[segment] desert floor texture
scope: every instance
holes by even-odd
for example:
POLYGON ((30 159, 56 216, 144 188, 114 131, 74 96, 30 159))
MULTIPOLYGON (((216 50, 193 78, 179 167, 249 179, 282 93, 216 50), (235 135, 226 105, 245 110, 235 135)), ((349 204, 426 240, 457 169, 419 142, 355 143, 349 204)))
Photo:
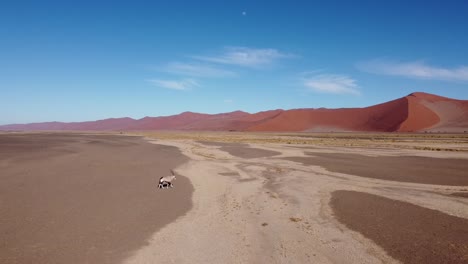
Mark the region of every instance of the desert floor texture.
POLYGON ((62 133, 16 134, 6 133, 0 136, 0 263, 297 263, 468 263, 468 136, 463 134, 360 134, 344 133, 318 134, 286 134, 162 132, 127 135, 62 133), (172 168, 178 176, 172 189, 159 190, 156 185, 159 177, 167 175, 172 168))

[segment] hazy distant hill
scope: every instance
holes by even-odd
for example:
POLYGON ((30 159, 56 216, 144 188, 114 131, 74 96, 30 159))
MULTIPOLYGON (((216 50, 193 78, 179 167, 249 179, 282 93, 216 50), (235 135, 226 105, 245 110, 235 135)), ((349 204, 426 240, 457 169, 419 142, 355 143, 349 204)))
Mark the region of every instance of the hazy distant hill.
POLYGON ((29 124, 16 124, 0 126, 0 130, 57 130, 100 131, 123 130, 180 130, 213 131, 315 131, 319 132, 336 131, 416 132, 421 131, 462 132, 468 130, 468 100, 458 100, 425 93, 417 92, 402 98, 376 105, 363 108, 322 109, 314 109, 272 110, 252 114, 240 111, 210 115, 206 114, 187 112, 172 116, 154 117, 147 117, 137 120, 130 118, 114 118, 96 121, 68 123, 58 122, 35 123, 29 124))

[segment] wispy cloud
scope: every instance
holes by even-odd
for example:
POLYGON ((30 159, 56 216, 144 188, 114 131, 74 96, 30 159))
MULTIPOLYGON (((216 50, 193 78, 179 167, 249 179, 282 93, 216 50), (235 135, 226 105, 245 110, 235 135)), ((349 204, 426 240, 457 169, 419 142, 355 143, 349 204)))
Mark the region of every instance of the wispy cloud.
POLYGON ((355 80, 345 75, 327 74, 319 74, 315 75, 311 75, 303 78, 303 84, 308 88, 314 91, 323 93, 340 94, 350 94, 359 95, 358 87, 355 80))
POLYGON ((223 53, 215 56, 193 56, 193 58, 204 61, 223 64, 237 65, 240 66, 257 68, 261 67, 270 66, 276 61, 280 59, 286 58, 290 58, 295 57, 294 55, 281 52, 275 49, 259 49, 244 47, 226 47, 223 53))
POLYGON ((366 72, 377 74, 400 76, 411 78, 427 79, 451 81, 468 81, 468 66, 461 66, 457 68, 446 68, 431 66, 421 61, 407 62, 398 62, 383 60, 371 60, 373 61, 362 62, 357 64, 357 68, 366 72))
POLYGON ((187 90, 200 86, 196 81, 192 79, 172 80, 152 79, 150 80, 146 80, 150 83, 158 87, 177 90, 187 90))
POLYGON ((195 77, 233 77, 237 75, 235 72, 223 69, 210 65, 203 64, 199 63, 188 63, 176 62, 172 62, 163 67, 163 71, 173 74, 180 75, 195 77))

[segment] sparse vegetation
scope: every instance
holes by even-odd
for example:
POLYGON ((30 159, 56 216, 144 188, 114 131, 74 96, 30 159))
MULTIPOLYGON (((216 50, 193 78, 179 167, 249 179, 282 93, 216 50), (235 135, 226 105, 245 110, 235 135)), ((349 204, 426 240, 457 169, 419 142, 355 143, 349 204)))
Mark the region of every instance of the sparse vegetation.
POLYGON ((303 220, 301 218, 293 217, 288 218, 291 220, 289 221, 295 222, 299 222, 303 220))
POLYGON ((156 139, 204 141, 229 143, 278 144, 308 146, 325 146, 348 147, 358 148, 362 147, 369 148, 380 148, 409 149, 431 151, 468 151, 468 134, 446 134, 424 133, 275 133, 241 132, 178 132, 159 131, 155 132, 148 132, 132 133, 156 139))

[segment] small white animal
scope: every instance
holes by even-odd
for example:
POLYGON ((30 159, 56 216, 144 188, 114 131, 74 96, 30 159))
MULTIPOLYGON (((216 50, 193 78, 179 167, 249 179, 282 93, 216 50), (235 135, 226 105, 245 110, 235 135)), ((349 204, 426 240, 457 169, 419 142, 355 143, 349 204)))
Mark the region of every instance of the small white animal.
POLYGON ((173 187, 172 181, 176 179, 176 178, 175 174, 173 170, 171 170, 171 174, 173 175, 162 177, 159 180, 158 188, 159 187, 160 189, 164 188, 173 187))

